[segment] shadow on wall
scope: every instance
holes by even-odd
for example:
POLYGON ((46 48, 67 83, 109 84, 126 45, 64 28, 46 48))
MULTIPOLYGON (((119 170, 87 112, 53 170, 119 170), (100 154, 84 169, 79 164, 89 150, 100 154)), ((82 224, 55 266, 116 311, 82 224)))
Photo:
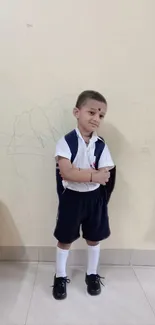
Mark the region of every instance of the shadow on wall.
POLYGON ((23 256, 25 256, 25 249, 22 242, 20 235, 15 224, 13 220, 13 218, 7 206, 1 200, 0 202, 0 259, 3 260, 22 259, 23 256), (9 246, 7 245, 6 247, 6 243, 8 243, 9 241, 9 246), (18 248, 19 245, 19 250, 18 248))
POLYGON ((126 217, 127 211, 131 211, 133 205, 132 200, 132 192, 129 186, 127 175, 128 175, 128 160, 129 159, 125 158, 130 156, 132 150, 130 145, 128 142, 118 129, 111 124, 105 122, 103 128, 100 132, 100 135, 104 137, 104 138, 107 143, 117 168, 116 180, 116 184, 114 192, 110 201, 109 208, 109 213, 111 221, 111 228, 115 233, 115 237, 120 241, 124 242, 124 237, 129 236, 129 240, 130 238, 130 229, 132 229, 131 221, 124 217, 126 217), (128 229, 128 233, 124 233, 124 223, 126 223, 128 229), (122 166, 122 161, 123 163, 123 169, 122 166), (115 232, 117 228, 117 233, 115 232), (112 215, 112 220, 111 218, 112 215))
MULTIPOLYGON (((22 299, 20 299, 20 295, 23 288, 23 282, 27 275, 27 271, 29 267, 28 264, 22 263, 12 263, 14 264, 6 263, 0 263, 0 286, 3 292, 5 287, 4 297, 4 301, 7 301, 7 305, 10 308, 4 308, 4 303, 0 304, 0 308, 1 322, 6 324, 10 324, 10 318, 14 322, 16 317, 19 313, 20 306, 22 306, 22 299), (18 305, 18 311, 17 307, 18 305)), ((15 225, 11 214, 9 210, 5 204, 0 200, 0 261, 6 261, 17 260, 24 256, 25 252, 25 249, 20 247, 19 250, 12 246, 5 246, 5 242, 9 240, 10 245, 18 245, 22 246, 22 242, 19 234, 15 225)), ((26 320, 26 315, 24 315, 24 316, 26 320)))
POLYGON ((145 242, 152 243, 154 244, 155 242, 155 205, 152 210, 152 217, 149 228, 147 229, 146 230, 146 235, 144 239, 147 241, 145 242))
POLYGON ((122 155, 124 148, 128 148, 129 145, 127 141, 118 129, 110 123, 106 122, 103 124, 103 128, 100 130, 99 134, 104 138, 108 145, 108 147, 109 147, 113 157, 117 164, 117 161, 122 155))

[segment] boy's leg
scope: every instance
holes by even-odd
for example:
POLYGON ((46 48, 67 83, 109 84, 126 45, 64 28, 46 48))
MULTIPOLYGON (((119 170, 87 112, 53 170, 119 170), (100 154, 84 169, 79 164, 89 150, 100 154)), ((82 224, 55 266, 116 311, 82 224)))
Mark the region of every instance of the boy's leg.
POLYGON ((66 275, 66 267, 69 250, 71 243, 75 241, 76 239, 80 237, 80 221, 78 208, 79 206, 79 194, 74 191, 66 190, 62 196, 59 203, 58 216, 56 227, 54 233, 54 235, 58 241, 56 256, 56 273, 54 278, 53 295, 55 299, 62 299, 66 298, 67 294, 66 289, 66 285, 69 281, 66 275))
POLYGON ((89 294, 94 295, 98 295, 101 291, 101 277, 97 273, 97 269, 99 260, 100 252, 100 246, 99 242, 106 238, 110 235, 109 222, 107 212, 107 208, 106 204, 103 199, 99 188, 98 190, 90 192, 87 200, 88 200, 86 207, 87 207, 87 218, 84 219, 82 223, 83 237, 85 238, 88 245, 88 264, 86 278, 87 290, 89 294))
POLYGON ((88 245, 88 254, 87 271, 87 275, 96 274, 97 274, 97 270, 99 261, 100 253, 100 244, 101 243, 97 242, 86 241, 88 245))
POLYGON ((88 245, 88 260, 86 278, 87 290, 90 295, 99 295, 101 292, 101 277, 98 275, 97 270, 99 261, 100 253, 100 243, 94 241, 94 242, 86 240, 86 241, 88 245))
POLYGON ((70 282, 70 281, 67 277, 66 270, 66 266, 69 253, 69 249, 71 245, 72 244, 65 244, 58 242, 56 254, 56 273, 54 279, 53 291, 53 295, 55 299, 60 300, 65 299, 67 295, 66 284, 70 282))
POLYGON ((58 242, 56 253, 56 278, 61 277, 65 277, 67 276, 66 271, 66 266, 69 253, 69 251, 71 244, 65 244, 58 242))

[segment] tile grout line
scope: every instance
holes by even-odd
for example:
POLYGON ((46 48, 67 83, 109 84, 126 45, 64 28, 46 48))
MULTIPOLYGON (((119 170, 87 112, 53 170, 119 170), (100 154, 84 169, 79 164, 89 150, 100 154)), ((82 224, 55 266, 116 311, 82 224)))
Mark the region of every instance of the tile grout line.
POLYGON ((149 298, 148 298, 146 293, 137 275, 133 266, 131 265, 133 271, 138 282, 140 286, 147 301, 155 317, 155 312, 149 300, 149 298))
POLYGON ((38 261, 36 270, 35 274, 35 278, 33 284, 32 292, 29 303, 27 312, 26 319, 24 325, 26 325, 28 320, 29 313, 31 306, 33 296, 34 292, 34 290, 36 283, 38 271, 39 263, 39 261, 38 261))

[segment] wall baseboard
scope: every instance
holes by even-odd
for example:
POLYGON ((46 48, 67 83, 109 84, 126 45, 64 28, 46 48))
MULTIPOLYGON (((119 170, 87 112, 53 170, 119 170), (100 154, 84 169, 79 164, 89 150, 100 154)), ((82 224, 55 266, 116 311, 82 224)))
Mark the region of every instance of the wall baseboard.
MULTIPOLYGON (((120 265, 125 266, 129 265, 146 266, 155 266, 155 250, 141 250, 119 249, 101 249, 100 264, 109 265, 120 265)), ((7 246, 0 246, 0 261, 16 261, 39 262, 55 262, 55 247, 41 247, 7 246)), ((85 265, 87 259, 86 250, 82 249, 75 249, 70 251, 69 260, 69 265, 85 265)))

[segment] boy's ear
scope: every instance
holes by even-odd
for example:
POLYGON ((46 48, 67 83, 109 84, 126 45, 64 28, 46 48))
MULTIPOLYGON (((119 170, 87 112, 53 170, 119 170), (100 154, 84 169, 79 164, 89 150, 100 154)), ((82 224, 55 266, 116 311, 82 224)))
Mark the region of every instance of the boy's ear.
POLYGON ((73 114, 77 119, 79 116, 79 110, 76 106, 73 110, 73 114))

